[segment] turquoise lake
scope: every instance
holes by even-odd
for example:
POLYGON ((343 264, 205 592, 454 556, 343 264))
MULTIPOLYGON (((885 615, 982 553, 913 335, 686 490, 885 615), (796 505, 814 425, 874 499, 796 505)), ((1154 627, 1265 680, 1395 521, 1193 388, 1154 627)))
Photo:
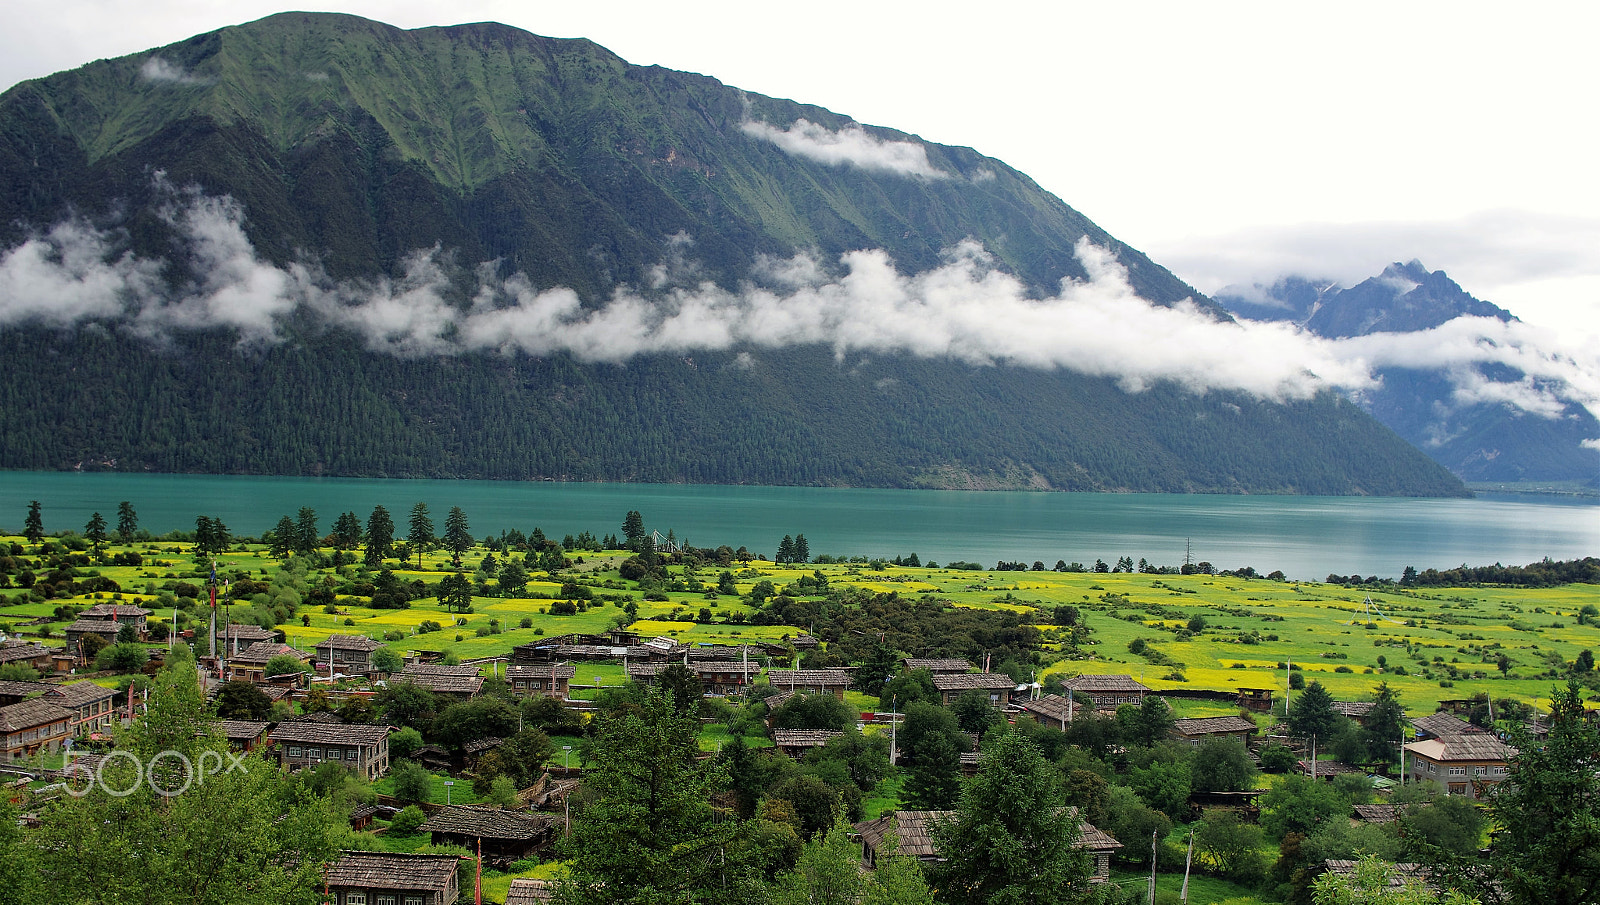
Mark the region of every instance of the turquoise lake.
POLYGON ((132 502, 143 527, 157 533, 193 527, 197 514, 221 518, 236 535, 258 535, 306 505, 316 510, 324 532, 344 510, 365 518, 377 504, 388 507, 403 537, 413 504, 427 502, 438 531, 450 506, 461 506, 476 536, 540 527, 555 539, 569 533, 618 534, 626 511, 639 509, 647 527, 699 546, 742 545, 770 557, 784 534, 805 534, 812 554, 895 556, 916 553, 925 561, 967 560, 991 567, 998 561, 1112 563, 1122 555, 1162 565, 1182 564, 1187 542, 1193 559, 1228 569, 1251 565, 1264 574, 1278 568, 1294 579, 1321 579, 1329 573, 1396 576, 1409 564, 1420 569, 1600 556, 1600 504, 1519 495, 1482 495, 1476 499, 1421 500, 1392 498, 985 492, 729 486, 542 483, 0 471, 0 529, 19 532, 29 500, 41 501, 46 532, 81 530, 95 510, 114 525, 119 501, 132 502))

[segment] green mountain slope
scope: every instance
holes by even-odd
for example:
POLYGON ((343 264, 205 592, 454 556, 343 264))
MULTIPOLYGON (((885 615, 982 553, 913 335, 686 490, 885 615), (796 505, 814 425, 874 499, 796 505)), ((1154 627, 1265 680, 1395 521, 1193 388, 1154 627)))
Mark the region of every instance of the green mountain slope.
MULTIPOLYGON (((860 127, 827 110, 744 93, 703 76, 632 66, 590 42, 547 39, 495 24, 404 31, 349 16, 291 13, 19 85, 0 96, 0 244, 9 249, 74 213, 91 217, 115 239, 110 254, 161 262, 166 285, 205 280, 204 264, 173 253, 181 232, 171 212, 187 190, 237 201, 253 253, 282 267, 303 262, 347 286, 402 279, 414 253, 431 248, 460 275, 482 262, 525 276, 535 290, 569 286, 588 307, 602 306, 619 285, 646 285, 677 255, 693 278, 735 289, 766 259, 808 253, 825 262, 857 249, 883 249, 905 274, 938 267, 953 244, 976 238, 1006 271, 1041 295, 1088 274, 1074 252, 1082 237, 1112 252, 1140 296, 1165 306, 1187 298, 1221 318, 1222 310, 1017 172, 970 149, 930 145, 889 129, 865 128, 860 139, 927 154, 921 175, 818 162, 748 134, 752 121, 785 130, 802 118, 840 136, 860 127)), ((1328 396, 1284 405, 1224 391, 1196 395, 1165 384, 1126 394, 1112 380, 1022 367, 976 367, 937 357, 843 355, 817 344, 633 358, 622 365, 584 364, 566 353, 400 357, 366 350, 349 334, 302 312, 282 318, 283 343, 239 343, 229 330, 136 331, 112 317, 57 330, 44 316, 0 328, 0 359, 29 365, 0 369, 0 467, 734 483, 1443 495, 1464 493, 1462 484, 1353 406, 1328 396)), ((469 306, 470 281, 456 280, 446 303, 469 306)))

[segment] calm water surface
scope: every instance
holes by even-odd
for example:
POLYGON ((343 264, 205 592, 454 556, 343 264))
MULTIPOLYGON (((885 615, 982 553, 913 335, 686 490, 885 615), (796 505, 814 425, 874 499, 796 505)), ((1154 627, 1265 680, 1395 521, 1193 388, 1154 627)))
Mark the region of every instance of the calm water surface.
POLYGON ((197 514, 221 518, 235 534, 257 535, 305 505, 315 509, 325 532, 340 512, 355 511, 364 521, 375 505, 388 507, 403 537, 412 505, 426 501, 439 532, 450 506, 461 506, 478 537, 514 528, 527 532, 537 526, 556 538, 568 533, 618 534, 626 511, 639 509, 648 527, 700 546, 743 545, 770 557, 784 534, 805 534, 812 554, 895 556, 915 552, 925 561, 969 560, 991 567, 998 561, 1113 561, 1121 555, 1169 566, 1183 563, 1187 541, 1194 559, 1229 569, 1249 565, 1264 573, 1278 568, 1293 578, 1320 579, 1329 573, 1398 576, 1402 569, 1525 562, 1600 555, 1600 504, 1519 496, 1484 495, 1472 500, 1138 494, 1090 494, 409 480, 0 472, 0 529, 19 532, 29 500, 41 501, 46 532, 82 528, 96 510, 114 525, 119 501, 131 501, 143 527, 155 532, 193 528, 197 514))

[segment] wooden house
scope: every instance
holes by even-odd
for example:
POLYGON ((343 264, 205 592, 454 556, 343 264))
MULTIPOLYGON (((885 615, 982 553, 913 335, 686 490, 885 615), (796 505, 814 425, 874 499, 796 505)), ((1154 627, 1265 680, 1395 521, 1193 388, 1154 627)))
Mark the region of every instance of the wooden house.
POLYGON ((11 663, 20 663, 28 665, 43 673, 53 671, 52 655, 60 650, 35 643, 13 639, 0 644, 0 665, 11 663))
POLYGON ((456 700, 471 700, 481 691, 484 680, 477 666, 460 666, 409 664, 393 681, 408 682, 428 689, 437 695, 456 700))
POLYGON ((790 692, 817 692, 831 694, 843 700, 844 694, 851 684, 851 677, 848 672, 838 669, 773 669, 768 671, 768 681, 775 688, 790 692))
MULTIPOLYGON (((943 860, 938 853, 932 835, 933 825, 938 821, 955 819, 954 811, 896 811, 872 821, 855 824, 854 828, 861 839, 863 859, 867 866, 875 868, 876 859, 886 837, 893 833, 897 840, 897 853, 915 858, 926 864, 943 860)), ((1081 837, 1078 846, 1089 851, 1093 859, 1094 867, 1090 879, 1094 883, 1103 883, 1109 879, 1109 859, 1114 852, 1123 847, 1116 839, 1088 823, 1081 823, 1081 837)), ((1068 809, 1066 819, 1077 819, 1076 809, 1068 809)))
POLYGON ((1410 775, 1412 781, 1432 780, 1444 784, 1450 794, 1467 796, 1472 799, 1483 797, 1495 785, 1509 777, 1509 762, 1518 751, 1489 733, 1479 732, 1470 734, 1450 735, 1408 743, 1403 748, 1410 756, 1410 775))
POLYGON ((229 749, 236 752, 251 752, 265 747, 269 742, 269 730, 272 724, 264 721, 238 720, 221 720, 218 724, 220 734, 226 739, 229 749))
MULTIPOLYGON (((312 655, 294 648, 286 644, 274 641, 256 643, 227 659, 228 679, 248 681, 257 684, 265 684, 271 681, 283 681, 283 677, 267 676, 267 666, 275 656, 290 656, 306 666, 312 662, 312 655)), ((303 680, 298 676, 291 676, 289 682, 297 685, 303 680)))
POLYGON ((13 762, 45 752, 55 752, 69 738, 73 716, 70 711, 40 699, 31 699, 0 708, 0 761, 13 762))
POLYGON ((1145 697, 1153 694, 1152 690, 1128 675, 1079 675, 1066 680, 1062 683, 1071 693, 1087 696, 1098 710, 1114 710, 1122 704, 1140 705, 1145 697))
POLYGON ((66 648, 78 656, 81 662, 85 657, 82 642, 85 637, 91 635, 97 636, 108 645, 115 644, 122 625, 108 620, 85 618, 81 616, 66 627, 66 648))
POLYGON ((797 760, 803 758, 808 751, 825 746, 831 738, 843 736, 843 732, 839 730, 778 729, 771 729, 771 735, 775 747, 785 754, 797 760))
POLYGON ((912 671, 924 669, 935 675, 972 672, 976 667, 967 660, 958 658, 931 659, 905 658, 903 661, 907 670, 912 671))
POLYGON ((932 675, 933 686, 941 694, 941 703, 947 706, 970 691, 977 691, 987 696, 992 707, 1003 707, 1011 702, 1012 698, 1026 693, 1008 676, 1000 673, 945 673, 932 675))
POLYGON ((50 703, 70 712, 72 716, 70 732, 74 736, 109 730, 117 721, 113 702, 117 692, 87 680, 79 681, 52 687, 44 699, 50 703))
POLYGON ((458 845, 476 853, 480 842, 485 866, 503 867, 531 856, 546 848, 560 836, 562 822, 548 815, 474 806, 455 805, 446 807, 432 814, 418 829, 430 834, 433 845, 458 845))
POLYGON ((1240 708, 1253 712, 1271 712, 1275 689, 1245 688, 1240 687, 1238 691, 1236 703, 1240 708))
POLYGON ((274 631, 251 624, 232 623, 223 627, 219 641, 226 656, 232 657, 258 643, 276 641, 278 636, 274 631))
POLYGON ((315 646, 319 672, 357 676, 365 676, 373 671, 372 654, 383 647, 382 643, 364 636, 356 635, 334 634, 315 646))
POLYGON ((316 766, 326 762, 340 763, 370 781, 375 781, 389 770, 389 736, 392 727, 377 725, 359 725, 314 721, 281 722, 270 734, 270 742, 276 751, 280 766, 292 770, 316 766))
POLYGON ((455 905, 461 893, 458 877, 459 857, 455 855, 429 854, 409 854, 347 851, 326 869, 324 880, 329 905, 455 905))
POLYGON ((1020 704, 1021 709, 1040 724, 1065 731, 1077 716, 1081 716, 1086 708, 1066 695, 1043 695, 1038 699, 1026 701, 1020 704))
POLYGON ((1169 735, 1174 739, 1194 746, 1198 746, 1208 740, 1216 738, 1237 738, 1241 743, 1245 743, 1257 733, 1257 726, 1253 721, 1239 716, 1225 716, 1221 717, 1177 719, 1169 735))
POLYGON ((562 701, 569 700, 570 684, 576 673, 576 665, 552 663, 548 665, 528 666, 509 665, 506 669, 506 679, 516 694, 523 696, 552 697, 562 701))

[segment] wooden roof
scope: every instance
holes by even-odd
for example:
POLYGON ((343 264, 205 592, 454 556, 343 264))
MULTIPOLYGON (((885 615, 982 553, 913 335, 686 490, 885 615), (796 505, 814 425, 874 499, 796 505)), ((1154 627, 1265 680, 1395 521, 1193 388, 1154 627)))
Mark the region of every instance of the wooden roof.
POLYGON ((1258 729, 1253 721, 1237 716, 1224 716, 1220 717, 1179 719, 1174 722, 1174 730, 1184 735, 1189 736, 1244 732, 1254 733, 1258 729))
POLYGON ((108 619, 100 619, 80 618, 68 625, 65 631, 70 633, 110 635, 116 635, 124 624, 132 623, 114 623, 108 619))
POLYGON ((408 890, 436 890, 442 892, 449 889, 460 862, 457 855, 435 855, 345 851, 339 859, 327 868, 325 877, 327 885, 354 888, 408 890))
POLYGON ((0 647, 0 663, 12 662, 19 660, 32 660, 41 658, 54 653, 54 649, 35 643, 11 643, 0 647))
POLYGON ((1436 762, 1465 761, 1509 761, 1518 751, 1487 732, 1463 735, 1449 735, 1406 744, 1405 750, 1436 762))
POLYGON ((540 905, 553 899, 555 891, 555 884, 547 879, 514 878, 503 905, 540 905))
POLYGON ((829 739, 844 735, 841 730, 783 729, 772 729, 772 740, 777 747, 820 747, 825 745, 829 739))
POLYGON ((480 666, 469 665, 418 664, 405 665, 403 676, 437 676, 470 677, 481 676, 480 666))
POLYGON ((413 667, 409 667, 398 677, 399 681, 408 682, 437 693, 447 693, 476 695, 481 689, 485 679, 474 671, 472 675, 459 675, 412 672, 413 667))
POLYGON ((907 658, 904 661, 907 670, 925 669, 933 673, 960 673, 969 672, 975 669, 974 665, 965 659, 957 658, 931 658, 927 659, 907 658))
POLYGON ((336 634, 330 636, 325 640, 315 645, 316 649, 343 650, 352 650, 366 652, 371 652, 383 647, 383 644, 365 636, 336 634))
POLYGON ((1353 806, 1356 819, 1369 823, 1389 823, 1394 821, 1405 813, 1405 809, 1402 805, 1386 804, 1357 804, 1353 806))
POLYGON ((505 675, 508 680, 516 678, 527 679, 541 678, 548 679, 552 677, 570 680, 575 677, 576 666, 572 664, 553 664, 548 666, 507 666, 505 675))
POLYGON ((773 669, 768 671, 768 682, 775 687, 786 687, 792 684, 798 686, 803 685, 823 687, 848 687, 851 683, 851 678, 848 672, 837 669, 773 669))
POLYGON ((1070 722, 1076 714, 1087 710, 1084 706, 1063 695, 1044 695, 1036 700, 1026 701, 1020 705, 1024 711, 1039 717, 1053 720, 1070 722))
POLYGON ((934 674, 932 680, 934 687, 939 691, 978 690, 1011 690, 1017 688, 1017 683, 1008 676, 1001 673, 972 673, 950 674, 934 674))
POLYGON ((349 724, 308 721, 281 722, 271 733, 270 738, 273 743, 329 744, 373 746, 381 742, 391 732, 391 727, 380 725, 349 724))
POLYGON ((79 613, 80 618, 104 619, 110 620, 114 614, 118 618, 133 618, 148 617, 153 611, 135 605, 111 603, 99 603, 79 613))
POLYGON ((41 700, 35 699, 17 703, 0 708, 0 733, 9 733, 46 725, 60 721, 69 721, 72 717, 68 711, 41 700))
POLYGON ((285 655, 294 657, 303 662, 311 660, 313 655, 276 641, 262 641, 251 644, 248 648, 227 658, 231 664, 258 664, 263 666, 276 656, 285 655))
POLYGON ((65 707, 80 707, 86 704, 99 702, 111 699, 117 694, 116 690, 100 686, 89 680, 81 680, 59 686, 53 686, 47 696, 49 702, 65 707))
POLYGON ((21 681, 0 681, 0 697, 26 698, 33 695, 53 693, 60 687, 46 683, 21 681))
MULTIPOLYGON (((874 820, 854 825, 865 847, 876 852, 891 829, 897 832, 899 843, 898 852, 924 861, 937 859, 937 855, 932 836, 933 825, 939 821, 955 819, 955 811, 896 811, 874 820)), ((1092 851, 1113 851, 1124 846, 1105 832, 1085 822, 1080 824, 1082 839, 1079 846, 1092 851)), ((1068 808, 1063 816, 1069 819, 1076 818, 1076 808, 1068 808)))
MULTIPOLYGON (((1335 776, 1347 774, 1365 774, 1364 770, 1358 767, 1332 759, 1324 759, 1318 758, 1315 763, 1315 774, 1318 778, 1335 776)), ((1298 762, 1303 774, 1310 776, 1312 772, 1312 762, 1308 760, 1302 760, 1298 762)))
POLYGON ((1365 718, 1375 705, 1374 702, 1353 702, 1336 701, 1332 703, 1332 710, 1353 719, 1365 718))
POLYGON ((247 741, 260 738, 272 724, 262 721, 236 720, 220 720, 219 727, 222 735, 230 740, 247 741))
POLYGON ((552 831, 556 822, 551 816, 523 812, 463 805, 446 807, 436 812, 419 827, 419 831, 488 839, 525 841, 542 838, 552 831))
POLYGON ((1146 694, 1152 693, 1151 689, 1127 675, 1091 675, 1087 674, 1070 678, 1062 682, 1064 686, 1074 691, 1092 692, 1122 692, 1146 694))
POLYGON ((1483 730, 1451 714, 1443 712, 1437 712, 1427 716, 1411 720, 1413 727, 1421 734, 1439 737, 1455 735, 1480 734, 1483 730))

